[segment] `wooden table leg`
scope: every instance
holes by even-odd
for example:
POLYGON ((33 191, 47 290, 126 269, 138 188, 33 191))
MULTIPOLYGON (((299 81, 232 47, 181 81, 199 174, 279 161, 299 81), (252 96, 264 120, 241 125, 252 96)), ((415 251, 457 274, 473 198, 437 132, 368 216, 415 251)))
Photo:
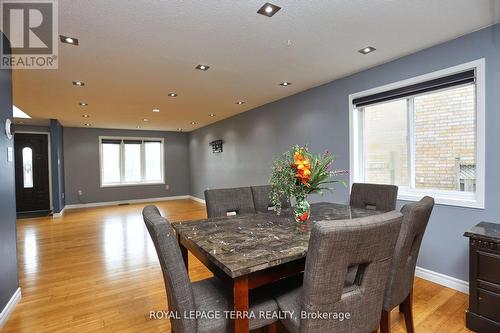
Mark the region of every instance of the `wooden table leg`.
POLYGON ((275 322, 267 326, 267 333, 278 333, 278 322, 275 322))
POLYGON ((188 256, 188 252, 187 248, 183 245, 182 244, 179 235, 177 238, 181 253, 186 269, 188 272, 189 274, 188 256))
POLYGON ((248 317, 249 309, 249 301, 248 276, 241 276, 233 280, 233 308, 236 317, 233 322, 234 328, 233 332, 238 333, 249 333, 249 321, 248 317))

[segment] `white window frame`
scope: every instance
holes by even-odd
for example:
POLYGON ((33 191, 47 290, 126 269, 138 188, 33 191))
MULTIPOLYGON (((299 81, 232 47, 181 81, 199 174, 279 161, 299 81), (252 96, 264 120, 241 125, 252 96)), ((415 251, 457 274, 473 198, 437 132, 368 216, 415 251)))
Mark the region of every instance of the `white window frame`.
MULTIPOLYGON (((99 152, 99 164, 100 186, 102 188, 112 187, 135 186, 154 185, 165 184, 165 175, 164 142, 164 138, 140 137, 128 137, 106 136, 98 136, 99 152), (120 179, 124 180, 124 140, 161 141, 161 154, 160 158, 161 162, 161 180, 157 181, 147 181, 143 180, 136 182, 127 182, 121 181, 118 183, 103 183, 102 145, 102 141, 107 139, 116 140, 121 140, 120 149, 120 179)), ((145 153, 144 141, 141 145, 141 179, 144 179, 145 153)))
MULTIPOLYGON (((437 204, 483 209, 485 208, 485 88, 485 58, 477 60, 430 73, 352 94, 349 95, 349 126, 350 136, 349 140, 350 150, 350 183, 363 182, 363 160, 362 151, 360 151, 360 143, 364 142, 359 130, 362 120, 361 114, 353 105, 354 99, 426 81, 472 69, 476 69, 476 192, 465 192, 427 189, 418 189, 406 187, 399 187, 398 196, 398 200, 413 201, 417 201, 426 195, 432 196, 437 204)), ((409 142, 409 149, 412 149, 413 143, 409 142)), ((414 161, 410 161, 410 165, 415 165, 414 161)), ((410 159, 413 155, 414 154, 410 154, 410 159)), ((411 175, 415 174, 412 170, 411 175)))

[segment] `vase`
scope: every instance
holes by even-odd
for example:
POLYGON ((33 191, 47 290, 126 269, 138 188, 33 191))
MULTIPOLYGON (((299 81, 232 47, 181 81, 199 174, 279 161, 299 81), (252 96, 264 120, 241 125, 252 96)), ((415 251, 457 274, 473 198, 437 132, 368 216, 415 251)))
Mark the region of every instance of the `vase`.
POLYGON ((306 198, 297 197, 293 210, 294 217, 297 222, 301 222, 303 223, 307 221, 309 219, 310 215, 310 205, 306 199, 306 198))

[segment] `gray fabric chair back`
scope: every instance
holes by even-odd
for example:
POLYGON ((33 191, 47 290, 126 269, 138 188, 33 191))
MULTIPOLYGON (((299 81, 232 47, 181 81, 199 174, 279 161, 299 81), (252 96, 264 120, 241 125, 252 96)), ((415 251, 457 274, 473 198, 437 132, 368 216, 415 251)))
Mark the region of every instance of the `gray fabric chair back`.
MULTIPOLYGON (((143 218, 156 250, 163 274, 168 302, 168 307, 170 311, 175 311, 181 318, 186 311, 193 311, 196 309, 192 287, 182 257, 176 237, 175 232, 169 222, 163 218, 156 207, 150 205, 143 208, 143 218)), ((197 323, 196 319, 188 319, 184 318, 172 320, 172 327, 175 332, 184 333, 197 333, 197 323)))
MULTIPOLYGON (((251 187, 253 198, 255 209, 258 212, 268 212, 270 207, 273 207, 270 197, 271 189, 271 185, 263 185, 259 186, 253 186, 251 187)), ((291 206, 290 202, 288 198, 283 197, 281 200, 281 206, 284 210, 284 208, 290 208, 291 206)))
POLYGON ((364 183, 353 183, 352 186, 350 200, 350 205, 353 207, 373 209, 389 212, 390 211, 395 210, 398 190, 398 187, 393 185, 368 184, 364 183))
POLYGON ((413 284, 413 282, 417 259, 422 240, 434 205, 434 199, 430 197, 426 196, 418 202, 407 204, 402 207, 403 220, 391 265, 391 269, 384 299, 384 310, 389 311, 402 302, 408 295, 413 284))
POLYGON ((342 321, 333 319, 324 320, 312 319, 302 319, 300 325, 300 332, 372 332, 378 328, 381 313, 385 287, 396 242, 401 226, 402 216, 400 212, 393 211, 387 213, 351 220, 329 221, 323 221, 315 223, 312 230, 306 261, 304 276, 301 310, 312 313, 332 313, 337 312, 350 313, 351 319, 342 321), (343 287, 348 268, 356 265, 360 266, 353 286, 343 287))
POLYGON ((236 214, 242 214, 255 213, 255 209, 253 201, 252 192, 250 187, 243 187, 239 188, 216 189, 208 190, 204 192, 206 204, 207 214, 209 218, 216 217, 227 216, 227 212, 236 212, 236 214))

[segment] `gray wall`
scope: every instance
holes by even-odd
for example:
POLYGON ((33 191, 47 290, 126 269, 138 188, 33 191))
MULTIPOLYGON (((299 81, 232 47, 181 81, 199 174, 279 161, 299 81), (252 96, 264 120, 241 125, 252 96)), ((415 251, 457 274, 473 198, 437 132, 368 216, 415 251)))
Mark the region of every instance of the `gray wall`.
POLYGON ((189 168, 188 133, 150 131, 74 128, 65 127, 63 131, 64 153, 64 168, 66 204, 73 204, 125 200, 183 195, 189 195, 189 168), (98 136, 148 137, 163 137, 165 141, 165 181, 169 186, 169 190, 165 190, 165 185, 148 185, 100 188, 99 153, 98 136), (83 193, 80 201, 76 192, 81 189, 83 193))
POLYGON ((59 213, 64 208, 65 204, 64 181, 64 163, 63 140, 63 128, 59 121, 51 118, 50 123, 50 131, 51 161, 52 199, 53 213, 59 213))
MULTIPOLYGON (((357 92, 482 58, 486 60, 486 210, 444 206, 437 206, 432 216, 420 253, 418 266, 463 280, 468 280, 468 265, 467 240, 462 236, 464 231, 482 219, 500 223, 500 178, 497 173, 500 168, 500 109, 500 95, 498 91, 500 84, 500 24, 459 38, 382 65, 266 105, 190 133, 191 194, 202 198, 204 189, 267 183, 273 158, 294 144, 307 144, 315 151, 329 150, 337 155, 336 168, 349 169, 349 114, 348 95, 357 92), (213 139, 223 139, 225 143, 223 154, 212 154, 208 145, 213 139)), ((334 194, 325 196, 323 200, 347 203, 349 189, 339 187, 334 194)))
MULTIPOLYGON (((5 120, 12 117, 12 82, 10 70, 0 69, 0 122, 1 126, 0 139, 0 312, 2 311, 19 286, 18 279, 16 231, 16 214, 14 174, 14 163, 7 160, 7 147, 13 147, 13 139, 9 140, 5 134, 4 128, 5 120)), ((2 39, 6 38, 0 33, 2 39)))

